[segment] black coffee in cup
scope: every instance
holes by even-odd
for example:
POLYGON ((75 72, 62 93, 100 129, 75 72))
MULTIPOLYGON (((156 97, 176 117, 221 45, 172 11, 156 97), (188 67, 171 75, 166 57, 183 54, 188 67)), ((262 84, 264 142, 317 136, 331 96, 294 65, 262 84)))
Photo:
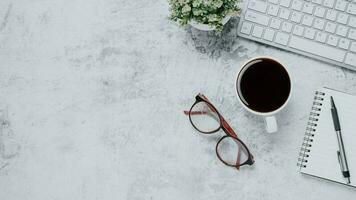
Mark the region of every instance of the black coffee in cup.
POLYGON ((276 110, 282 106, 288 100, 291 90, 291 81, 287 71, 280 63, 274 60, 267 58, 258 58, 251 61, 245 65, 238 75, 238 79, 236 83, 237 92, 240 98, 245 105, 252 110, 259 112, 271 112, 276 110))

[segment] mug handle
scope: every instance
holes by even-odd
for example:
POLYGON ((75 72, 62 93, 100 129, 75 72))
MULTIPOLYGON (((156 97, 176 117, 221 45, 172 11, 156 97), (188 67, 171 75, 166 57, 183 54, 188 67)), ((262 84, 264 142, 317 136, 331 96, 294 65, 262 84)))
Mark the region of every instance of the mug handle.
POLYGON ((273 133, 278 131, 277 121, 276 120, 275 116, 269 116, 264 118, 265 122, 266 130, 268 133, 273 133))

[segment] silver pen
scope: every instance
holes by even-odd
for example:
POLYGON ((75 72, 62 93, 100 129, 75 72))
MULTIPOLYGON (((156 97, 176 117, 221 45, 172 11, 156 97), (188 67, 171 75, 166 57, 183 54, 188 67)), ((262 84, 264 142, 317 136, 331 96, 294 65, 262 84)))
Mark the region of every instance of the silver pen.
POLYGON ((346 184, 350 184, 350 173, 348 167, 345 150, 343 141, 341 133, 341 129, 338 115, 336 107, 332 96, 330 97, 331 105, 331 112, 334 125, 334 126, 336 133, 339 149, 339 151, 337 151, 337 154, 341 170, 343 176, 346 180, 346 184))

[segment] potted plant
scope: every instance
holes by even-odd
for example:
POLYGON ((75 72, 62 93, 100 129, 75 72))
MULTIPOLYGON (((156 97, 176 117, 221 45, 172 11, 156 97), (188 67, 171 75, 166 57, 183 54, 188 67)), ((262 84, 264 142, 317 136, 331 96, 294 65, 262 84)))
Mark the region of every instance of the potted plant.
POLYGON ((224 24, 226 24, 232 16, 240 14, 241 9, 238 4, 241 0, 169 0, 170 8, 171 12, 170 19, 176 22, 183 26, 189 24, 197 29, 206 31, 215 30, 218 32, 222 31, 224 24))

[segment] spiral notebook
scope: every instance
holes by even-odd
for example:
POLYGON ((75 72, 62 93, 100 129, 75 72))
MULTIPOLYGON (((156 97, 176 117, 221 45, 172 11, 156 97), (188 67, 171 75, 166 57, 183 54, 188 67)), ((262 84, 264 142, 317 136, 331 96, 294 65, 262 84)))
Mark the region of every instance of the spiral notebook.
POLYGON ((347 184, 342 174, 337 156, 337 152, 339 148, 331 114, 331 110, 330 96, 333 96, 340 120, 341 130, 345 148, 346 156, 350 173, 350 183, 348 186, 356 187, 356 96, 355 96, 331 89, 325 88, 320 88, 315 93, 314 99, 301 149, 299 154, 298 165, 301 173, 325 179, 343 184, 347 184))

